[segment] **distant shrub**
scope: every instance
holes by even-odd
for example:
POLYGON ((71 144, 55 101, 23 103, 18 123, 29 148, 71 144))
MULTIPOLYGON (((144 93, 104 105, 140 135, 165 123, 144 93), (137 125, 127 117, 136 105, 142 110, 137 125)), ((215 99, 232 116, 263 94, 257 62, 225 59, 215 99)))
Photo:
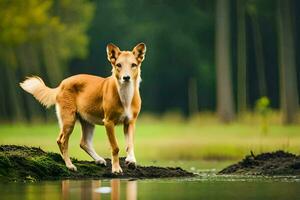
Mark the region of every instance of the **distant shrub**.
POLYGON ((269 129, 269 125, 268 121, 270 110, 271 112, 270 105, 270 101, 268 97, 265 96, 260 98, 256 101, 255 108, 256 112, 260 115, 261 119, 261 131, 263 134, 267 134, 269 129))

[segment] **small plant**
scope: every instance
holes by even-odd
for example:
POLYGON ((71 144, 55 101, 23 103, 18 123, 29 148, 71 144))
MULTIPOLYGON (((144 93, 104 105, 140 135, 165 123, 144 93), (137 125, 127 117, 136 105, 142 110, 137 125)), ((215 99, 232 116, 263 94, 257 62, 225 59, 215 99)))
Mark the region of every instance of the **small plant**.
POLYGON ((270 108, 270 101, 268 97, 265 96, 260 98, 256 101, 255 108, 256 112, 260 115, 261 119, 261 132, 265 135, 269 134, 268 133, 269 126, 268 119, 269 114, 271 109, 270 108))

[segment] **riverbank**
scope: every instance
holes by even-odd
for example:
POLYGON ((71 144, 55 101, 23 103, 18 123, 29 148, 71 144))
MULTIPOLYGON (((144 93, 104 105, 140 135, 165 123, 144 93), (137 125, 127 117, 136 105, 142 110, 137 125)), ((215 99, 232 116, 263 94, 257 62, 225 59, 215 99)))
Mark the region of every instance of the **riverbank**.
POLYGON ((244 175, 253 175, 282 176, 300 176, 300 156, 280 150, 273 152, 269 153, 269 152, 256 155, 252 152, 248 155, 242 160, 221 170, 218 174, 244 175))
POLYGON ((128 168, 125 163, 125 158, 120 158, 120 164, 123 170, 123 174, 111 174, 111 163, 110 159, 106 159, 107 163, 107 166, 100 166, 91 161, 83 161, 72 158, 73 163, 77 168, 76 172, 71 171, 66 168, 64 162, 59 154, 50 152, 46 152, 41 149, 42 148, 12 145, 0 145, 0 181, 13 181, 17 182, 24 181, 29 181, 33 182, 43 180, 81 179, 99 179, 122 178, 144 179, 145 178, 160 178, 183 177, 191 177, 195 175, 178 167, 137 166, 136 168, 128 168))

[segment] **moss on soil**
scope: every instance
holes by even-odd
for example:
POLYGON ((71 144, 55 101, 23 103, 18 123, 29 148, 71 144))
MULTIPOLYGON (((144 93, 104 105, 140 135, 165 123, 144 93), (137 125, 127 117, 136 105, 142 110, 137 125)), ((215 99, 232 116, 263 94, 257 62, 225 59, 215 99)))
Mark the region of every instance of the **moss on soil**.
POLYGON ((299 156, 281 150, 275 152, 267 153, 263 153, 258 155, 254 155, 251 151, 251 155, 247 155, 243 160, 235 164, 229 166, 219 172, 219 174, 225 174, 248 175, 259 175, 276 176, 280 175, 283 176, 287 175, 300 176, 300 156, 299 156))
POLYGON ((59 154, 56 153, 46 152, 39 148, 33 147, 10 145, 0 145, 0 181, 18 181, 16 182, 25 181, 56 180, 65 179, 90 179, 113 178, 136 178, 140 179, 147 178, 158 178, 181 177, 191 177, 195 175, 178 167, 176 168, 167 167, 167 168, 151 166, 144 167, 139 165, 135 168, 128 168, 125 164, 125 158, 120 158, 120 164, 123 170, 123 174, 111 174, 111 164, 110 159, 106 159, 107 163, 107 166, 100 166, 91 161, 82 161, 72 158, 73 163, 77 168, 77 172, 69 171, 65 166, 64 162, 59 154))

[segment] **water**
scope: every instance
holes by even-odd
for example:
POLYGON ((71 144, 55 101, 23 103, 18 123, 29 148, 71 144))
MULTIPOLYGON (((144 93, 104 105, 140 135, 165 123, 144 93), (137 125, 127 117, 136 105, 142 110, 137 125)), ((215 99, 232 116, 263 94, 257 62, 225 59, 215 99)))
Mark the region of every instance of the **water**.
POLYGON ((142 180, 122 180, 118 179, 108 180, 79 180, 49 181, 33 183, 18 183, 0 184, 0 199, 6 199, 10 200, 19 199, 26 199, 30 200, 39 199, 70 199, 74 200, 79 199, 89 199, 100 200, 111 199, 116 200, 121 199, 132 200, 141 199, 145 200, 150 199, 203 199, 207 200, 212 199, 220 199, 224 200, 231 199, 240 199, 245 200, 249 199, 264 200, 271 200, 282 199, 286 200, 293 199, 299 199, 300 195, 300 180, 295 178, 287 178, 283 177, 277 178, 266 178, 238 177, 226 176, 222 177, 216 176, 203 176, 198 178, 186 179, 164 179, 142 180))

